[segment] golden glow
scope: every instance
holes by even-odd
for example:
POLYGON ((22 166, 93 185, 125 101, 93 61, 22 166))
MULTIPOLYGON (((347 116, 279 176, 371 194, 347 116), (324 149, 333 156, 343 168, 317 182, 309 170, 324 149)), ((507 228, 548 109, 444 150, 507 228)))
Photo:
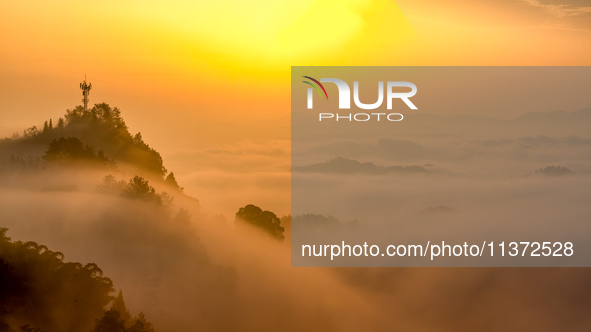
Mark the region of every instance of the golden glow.
POLYGON ((262 62, 283 62, 310 59, 318 61, 321 57, 340 49, 353 40, 373 22, 366 20, 368 13, 378 7, 387 16, 390 29, 397 29, 402 32, 408 31, 408 22, 392 1, 384 0, 313 0, 291 1, 282 0, 274 1, 225 1, 207 0, 198 2, 188 1, 153 1, 150 6, 143 7, 136 15, 147 22, 160 24, 162 28, 182 37, 188 45, 196 45, 207 48, 209 52, 218 52, 236 57, 245 57, 250 60, 257 59, 262 62))
MULTIPOLYGON (((9 135, 44 119, 62 117, 65 110, 81 103, 78 85, 86 73, 94 88, 90 94, 91 103, 104 101, 121 108, 132 131, 141 131, 151 146, 162 152, 171 169, 185 169, 185 174, 196 170, 218 172, 221 164, 230 165, 239 175, 216 183, 212 188, 244 178, 243 173, 289 170, 289 152, 279 154, 275 161, 270 161, 267 153, 254 153, 245 148, 254 144, 263 150, 274 146, 289 150, 290 65, 303 65, 585 65, 591 65, 591 25, 584 15, 557 17, 525 1, 467 0, 124 0, 0 1, 0 136, 9 135), (226 160, 200 151, 227 145, 239 150, 226 160), (182 159, 182 152, 199 157, 182 159)), ((263 197, 272 203, 270 210, 288 212, 289 198, 274 192, 263 197)), ((235 204, 228 203, 228 193, 222 190, 203 197, 217 197, 232 210, 244 196, 237 195, 235 204)), ((266 181, 258 179, 242 187, 252 198, 252 186, 266 181)))
MULTIPOLYGON (((491 0, 483 1, 453 0, 443 2, 434 0, 255 0, 251 1, 233 0, 115 0, 91 1, 65 0, 58 3, 42 0, 0 2, 0 70, 7 85, 0 92, 0 105, 6 109, 30 103, 12 113, 41 112, 38 103, 56 96, 47 83, 63 80, 77 85, 82 74, 88 74, 99 88, 92 93, 95 98, 109 98, 120 105, 144 102, 143 95, 159 101, 149 105, 170 105, 182 113, 197 112, 204 124, 231 117, 241 121, 246 117, 272 117, 289 114, 289 75, 291 65, 589 65, 591 60, 590 31, 570 28, 566 22, 549 22, 543 11, 524 3, 504 4, 491 0), (32 87, 38 88, 37 99, 22 98, 32 87), (227 98, 229 90, 233 92, 234 98, 227 98)), ((64 101, 63 94, 60 109, 79 102, 79 96, 64 101)), ((77 94, 75 90, 67 92, 73 96, 77 94)))

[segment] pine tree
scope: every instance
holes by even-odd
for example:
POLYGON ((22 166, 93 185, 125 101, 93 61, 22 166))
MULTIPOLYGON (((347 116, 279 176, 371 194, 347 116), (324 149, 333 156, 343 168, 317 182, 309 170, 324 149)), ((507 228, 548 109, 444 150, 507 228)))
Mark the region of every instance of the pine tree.
POLYGON ((103 317, 97 321, 95 325, 94 332, 125 332, 125 328, 123 319, 121 319, 121 314, 117 311, 112 309, 104 313, 103 317))
POLYGON ((180 187, 177 182, 173 173, 172 171, 166 178, 165 181, 166 184, 173 188, 182 192, 185 189, 181 187, 180 187))
POLYGON ((120 290, 117 297, 116 298, 113 303, 111 309, 112 310, 118 311, 120 314, 121 319, 127 324, 131 321, 131 316, 129 312, 126 307, 123 297, 122 290, 120 290))
POLYGON ((154 328, 152 323, 148 322, 143 313, 141 313, 134 319, 134 323, 127 330, 127 332, 155 332, 154 328))

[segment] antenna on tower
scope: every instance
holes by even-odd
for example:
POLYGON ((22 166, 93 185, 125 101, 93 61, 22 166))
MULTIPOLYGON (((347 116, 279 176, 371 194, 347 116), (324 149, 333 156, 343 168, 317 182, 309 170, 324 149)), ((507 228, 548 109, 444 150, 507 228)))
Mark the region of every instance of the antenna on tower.
POLYGON ((87 84, 86 81, 86 75, 85 73, 85 78, 83 83, 80 83, 80 88, 83 92, 83 98, 82 100, 84 104, 84 108, 86 112, 87 110, 89 93, 92 88, 92 84, 87 84))

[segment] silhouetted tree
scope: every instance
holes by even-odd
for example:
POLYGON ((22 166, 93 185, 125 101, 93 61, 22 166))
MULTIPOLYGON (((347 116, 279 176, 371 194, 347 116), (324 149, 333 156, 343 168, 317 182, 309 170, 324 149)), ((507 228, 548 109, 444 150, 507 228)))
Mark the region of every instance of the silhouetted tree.
POLYGON ((149 181, 141 177, 136 175, 134 178, 130 179, 128 184, 124 191, 124 195, 129 198, 133 198, 147 200, 147 201, 152 200, 158 200, 160 199, 158 195, 153 187, 149 185, 149 181))
POLYGON ((283 236, 284 228, 280 225, 281 221, 273 212, 269 211, 263 211, 261 208, 251 204, 244 207, 240 208, 236 215, 235 222, 243 221, 250 224, 260 228, 272 236, 280 240, 284 240, 284 234, 283 236))
POLYGON ((176 180, 173 172, 172 172, 166 177, 165 182, 166 184, 171 187, 182 192, 185 189, 181 187, 180 187, 176 180))
POLYGON ((119 290, 119 292, 113 303, 111 307, 111 310, 115 310, 119 312, 120 314, 121 319, 127 324, 131 320, 131 316, 129 312, 126 307, 123 297, 123 295, 122 290, 119 290))
POLYGON ((60 130, 62 130, 63 129, 65 125, 64 120, 63 118, 59 118, 58 121, 57 129, 60 130))
POLYGON ((32 126, 32 127, 26 129, 23 134, 24 138, 28 138, 36 136, 39 132, 36 126, 32 126))
POLYGON ((132 324, 126 331, 127 332, 155 332, 154 328, 152 323, 148 322, 144 314, 141 312, 134 320, 132 324))
POLYGON ((110 175, 106 175, 103 179, 103 184, 102 184, 98 186, 100 191, 108 193, 117 194, 122 194, 125 189, 127 185, 126 181, 122 180, 121 181, 117 181, 113 175, 109 174, 110 175))
POLYGON ((104 313, 104 307, 114 299, 109 295, 113 290, 111 279, 104 276, 100 268, 95 263, 83 264, 63 261, 63 254, 49 250, 46 246, 40 245, 34 242, 13 242, 6 235, 7 228, 0 228, 0 321, 7 315, 11 315, 12 321, 26 322, 25 330, 31 328, 47 331, 82 331, 91 329, 95 319, 104 313))
POLYGON ((548 166, 544 168, 541 168, 534 173, 536 174, 540 174, 548 176, 560 176, 569 175, 573 174, 573 171, 565 167, 551 165, 553 166, 548 166))
POLYGON ((114 167, 114 162, 107 157, 105 155, 102 150, 96 153, 93 147, 83 144, 77 137, 71 137, 67 138, 61 137, 58 139, 54 139, 50 142, 49 147, 43 157, 43 159, 49 162, 64 161, 90 161, 99 163, 107 166, 114 167))
POLYGON ((20 329, 23 332, 41 332, 41 329, 39 328, 35 328, 31 326, 28 324, 21 326, 20 329))
POLYGON ((174 221, 183 224, 189 224, 190 222, 191 217, 192 217, 188 210, 182 208, 181 207, 174 219, 174 221))
POLYGON ((44 159, 48 161, 53 161, 63 159, 92 159, 96 157, 95 152, 93 148, 87 145, 85 146, 78 138, 74 137, 64 138, 66 137, 60 137, 59 139, 55 139, 50 142, 49 147, 45 154, 44 159))
POLYGON ((283 228, 284 226, 284 234, 287 240, 290 241, 291 241, 291 215, 287 215, 280 218, 280 222, 282 226, 283 228))
POLYGON ((93 332, 126 332, 124 321, 121 317, 121 313, 116 310, 112 309, 107 311, 102 318, 98 319, 94 328, 93 332))
POLYGON ((131 134, 121 115, 120 110, 105 103, 95 104, 92 109, 86 110, 81 106, 66 110, 65 118, 59 118, 56 128, 52 129, 53 125, 51 120, 44 123, 43 130, 39 131, 36 126, 24 130, 21 137, 14 135, 12 139, 5 139, 0 144, 6 146, 12 144, 26 143, 28 148, 32 147, 31 143, 45 147, 54 139, 61 137, 74 137, 102 151, 114 160, 120 161, 137 166, 143 169, 156 174, 163 178, 167 172, 160 154, 143 141, 141 133, 131 134))
POLYGON ((173 198, 165 192, 160 193, 162 194, 157 194, 154 188, 150 186, 148 181, 143 178, 139 176, 135 176, 134 178, 130 179, 128 184, 124 189, 122 195, 127 198, 138 199, 149 202, 153 202, 164 206, 168 206, 172 205, 173 198))

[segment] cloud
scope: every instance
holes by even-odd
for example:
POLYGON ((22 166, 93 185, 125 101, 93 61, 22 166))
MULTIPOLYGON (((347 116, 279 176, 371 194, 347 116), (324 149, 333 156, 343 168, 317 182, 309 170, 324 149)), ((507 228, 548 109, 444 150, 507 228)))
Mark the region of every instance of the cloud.
POLYGON ((591 14, 591 6, 575 6, 571 4, 544 4, 537 0, 517 0, 527 4, 534 7, 539 8, 551 15, 558 18, 563 18, 582 15, 591 14))

